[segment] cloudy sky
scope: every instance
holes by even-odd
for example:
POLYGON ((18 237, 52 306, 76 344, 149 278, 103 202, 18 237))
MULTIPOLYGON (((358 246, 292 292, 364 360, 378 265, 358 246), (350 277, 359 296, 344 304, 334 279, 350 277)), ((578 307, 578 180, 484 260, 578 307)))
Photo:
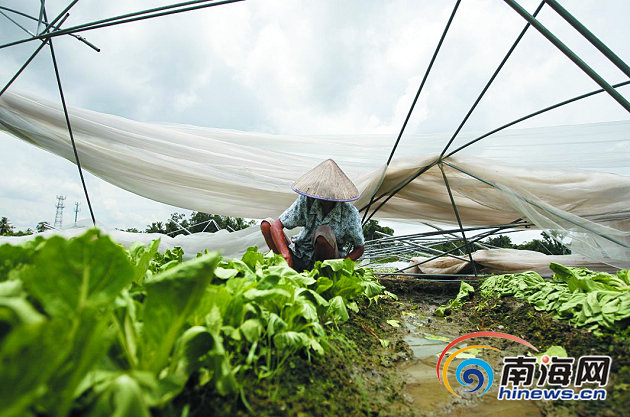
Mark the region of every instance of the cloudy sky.
MULTIPOLYGON (((98 53, 72 37, 55 37, 55 47, 67 104, 143 121, 185 124, 279 134, 388 134, 393 144, 455 2, 444 0, 263 0, 250 0, 192 12, 84 32, 83 36, 102 50, 98 53)), ((463 0, 407 129, 409 133, 453 132, 524 25, 523 19, 501 0, 463 0)), ((546 106, 599 87, 536 31, 531 28, 471 118, 464 130, 488 130, 546 106)), ((56 195, 65 195, 64 225, 73 224, 75 201, 80 203, 79 219, 90 217, 75 165, 6 134, 0 132, 0 216, 7 216, 18 229, 33 228, 40 221, 54 222, 56 195)), ((97 221, 112 227, 141 229, 153 221, 164 220, 173 212, 189 211, 148 200, 113 186, 87 173, 87 184, 97 221)), ((624 0, 573 0, 560 2, 626 62, 630 62, 630 3, 624 0)), ((604 94, 530 120, 522 127, 628 120, 628 112, 604 94)), ((611 84, 627 78, 546 5, 539 19, 611 84)), ((167 0, 80 0, 72 9, 64 27, 167 4, 167 0)), ((49 51, 45 48, 11 87, 11 91, 25 91, 54 101, 59 98, 49 51)), ((37 46, 32 42, 0 50, 0 84, 4 85, 37 46)), ((0 14, 0 43, 23 38, 27 34, 0 14)), ((40 0, 7 0, 2 5, 35 16, 39 13, 40 0)), ((56 16, 70 1, 47 0, 47 16, 56 16)), ((35 32, 37 23, 4 11, 28 29, 35 32)), ((540 1, 523 1, 519 2, 532 13, 540 1)), ((619 90, 630 99, 630 88, 619 90)))

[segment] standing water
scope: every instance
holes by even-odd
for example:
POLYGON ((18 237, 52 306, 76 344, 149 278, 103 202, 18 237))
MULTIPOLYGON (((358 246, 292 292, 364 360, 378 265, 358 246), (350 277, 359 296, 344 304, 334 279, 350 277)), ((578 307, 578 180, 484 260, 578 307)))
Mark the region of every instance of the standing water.
MULTIPOLYGON (((437 379, 436 370, 439 355, 449 342, 460 335, 431 334, 429 328, 423 326, 423 319, 418 320, 414 314, 406 315, 405 322, 411 333, 404 339, 413 351, 414 359, 402 366, 404 376, 406 384, 406 394, 422 415, 431 416, 448 416, 453 417, 488 416, 499 415, 503 417, 538 417, 542 415, 534 402, 529 400, 517 400, 513 401, 496 399, 497 389, 492 388, 484 395, 459 393, 461 397, 455 396, 437 379)), ((461 361, 458 356, 449 367, 448 377, 454 390, 457 382, 454 370, 461 361)), ((444 327, 448 328, 449 324, 444 321, 444 327)), ((442 367, 445 359, 449 356, 445 356, 441 364, 442 367)), ((464 344, 459 344, 456 348, 461 348, 464 344)))

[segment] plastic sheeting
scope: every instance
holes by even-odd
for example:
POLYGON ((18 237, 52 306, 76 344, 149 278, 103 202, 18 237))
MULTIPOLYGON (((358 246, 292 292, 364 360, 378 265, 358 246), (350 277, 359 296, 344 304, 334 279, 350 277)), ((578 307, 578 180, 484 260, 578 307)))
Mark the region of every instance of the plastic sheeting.
MULTIPOLYGON (((613 268, 606 264, 594 262, 581 255, 548 255, 538 252, 525 250, 507 249, 478 250, 470 254, 477 265, 478 272, 485 274, 502 273, 515 273, 529 271, 535 271, 542 275, 550 275, 554 273, 549 267, 552 262, 572 267, 584 267, 594 271, 603 271, 614 272, 613 268)), ((410 260, 406 273, 429 274, 456 274, 464 272, 472 273, 472 267, 469 261, 450 257, 443 257, 422 263, 424 259, 420 257, 415 257, 410 260)))
MULTIPOLYGON (((86 170, 119 187, 157 201, 197 211, 250 218, 277 217, 297 197, 290 187, 293 180, 326 158, 332 157, 356 184, 363 196, 354 203, 359 208, 366 206, 372 194, 380 195, 400 187, 426 166, 433 166, 405 187, 378 212, 378 219, 400 219, 457 224, 441 171, 434 162, 449 137, 445 135, 405 136, 389 168, 384 164, 393 142, 391 137, 382 135, 307 137, 273 135, 176 125, 150 124, 71 107, 70 116, 81 163, 86 170)), ((483 140, 446 160, 462 170, 443 164, 463 225, 487 225, 509 223, 519 218, 529 219, 542 229, 558 230, 574 251, 598 261, 625 268, 630 258, 630 177, 602 172, 626 168, 630 155, 630 121, 617 122, 506 131, 483 140)), ((6 92, 0 99, 0 127, 17 137, 74 162, 74 158, 62 110, 58 104, 20 94, 6 92)), ((475 137, 463 134, 461 141, 475 137)))
MULTIPOLYGON (((198 253, 202 253, 206 250, 219 252, 226 258, 241 258, 246 248, 256 246, 262 251, 269 251, 258 227, 253 227, 233 232, 222 230, 212 233, 203 232, 186 235, 182 234, 174 237, 157 233, 134 233, 111 229, 98 225, 99 229, 110 236, 114 241, 128 248, 135 243, 142 243, 147 245, 156 239, 160 239, 159 252, 176 247, 181 247, 184 252, 184 259, 194 258, 198 253)), ((90 227, 74 227, 69 229, 59 230, 49 230, 36 234, 46 238, 56 235, 71 238, 85 233, 90 227)), ((0 245, 6 243, 16 245, 31 239, 37 235, 26 235, 24 236, 0 236, 0 245)))

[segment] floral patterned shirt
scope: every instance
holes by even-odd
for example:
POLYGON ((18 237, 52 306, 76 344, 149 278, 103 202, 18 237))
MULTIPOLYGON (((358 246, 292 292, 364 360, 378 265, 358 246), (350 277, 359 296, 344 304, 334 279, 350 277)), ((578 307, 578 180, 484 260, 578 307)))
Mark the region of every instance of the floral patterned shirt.
POLYGON ((304 230, 296 237, 292 239, 295 244, 294 253, 301 258, 307 257, 312 260, 314 250, 312 242, 312 235, 319 226, 326 224, 331 228, 335 235, 340 255, 344 256, 354 248, 365 245, 359 211, 351 204, 347 202, 336 202, 333 208, 327 215, 323 215, 323 210, 317 199, 300 195, 296 201, 287 209, 283 212, 279 218, 285 228, 290 229, 301 225, 304 230))

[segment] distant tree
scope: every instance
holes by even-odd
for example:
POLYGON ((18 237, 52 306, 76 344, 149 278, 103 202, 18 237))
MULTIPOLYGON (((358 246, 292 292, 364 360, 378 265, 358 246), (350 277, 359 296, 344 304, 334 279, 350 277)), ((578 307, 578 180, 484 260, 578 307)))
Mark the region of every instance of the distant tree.
POLYGON ((384 226, 379 225, 378 221, 374 220, 369 220, 363 227, 363 232, 365 240, 371 240, 378 239, 384 237, 384 235, 391 236, 394 234, 394 229, 384 226))
POLYGON ((3 236, 9 236, 13 235, 14 230, 14 226, 10 224, 10 222, 7 217, 3 217, 1 218, 0 219, 0 235, 3 236))
POLYGON ((551 230, 550 234, 546 233, 547 232, 542 232, 542 236, 547 246, 553 254, 559 254, 563 255, 567 254, 571 254, 571 250, 563 244, 562 245, 561 240, 555 232, 551 230))
POLYGON ((0 236, 21 236, 33 234, 33 229, 28 228, 24 231, 20 230, 16 230, 7 217, 2 217, 0 220, 0 236))
POLYGON ((169 220, 165 222, 154 222, 150 225, 146 227, 145 232, 150 233, 161 233, 175 236, 182 234, 204 232, 214 232, 224 229, 231 231, 241 230, 255 224, 253 220, 248 221, 239 217, 224 216, 198 212, 192 212, 188 218, 182 213, 172 213, 169 220))
POLYGON ((248 221, 240 217, 220 216, 222 221, 218 223, 223 225, 229 230, 234 231, 244 229, 253 225, 257 223, 252 220, 248 221))
POLYGON ((256 223, 253 221, 248 221, 240 217, 236 217, 217 215, 200 212, 192 212, 190 217, 188 230, 193 233, 205 231, 206 232, 215 232, 219 230, 225 229, 229 231, 234 231, 244 229, 256 223))
POLYGON ((159 233, 166 234, 166 231, 162 222, 152 222, 145 230, 146 233, 159 233))
POLYGON ((215 223, 220 216, 201 212, 193 212, 190 216, 190 226, 189 231, 193 233, 206 232, 214 232, 220 229, 220 225, 215 225, 215 223))
POLYGON ((128 228, 123 231, 127 232, 136 233, 141 233, 137 228, 131 227, 133 228, 128 228))
POLYGON ((21 230, 16 231, 12 232, 11 236, 24 236, 33 234, 33 230, 29 228, 28 227, 25 231, 21 230))
POLYGON ((489 246, 501 248, 516 248, 516 245, 514 245, 509 237, 505 235, 501 235, 497 236, 491 237, 483 241, 483 243, 487 244, 489 246))
POLYGON ((176 236, 177 235, 186 233, 185 229, 189 226, 188 222, 185 218, 185 214, 181 213, 172 213, 170 219, 166 222, 165 227, 166 233, 172 236, 176 236))
MULTIPOLYGON (((436 251, 441 252, 447 252, 454 255, 462 255, 466 253, 466 249, 463 240, 456 240, 452 241, 445 241, 444 243, 432 244, 431 243, 430 248, 436 251)), ((476 250, 473 246, 473 251, 476 250)))
POLYGON ((517 249, 535 251, 547 254, 551 254, 551 253, 540 239, 533 239, 533 240, 525 242, 517 246, 517 249))
POLYGON ((194 211, 190 214, 190 218, 187 222, 186 227, 191 233, 206 232, 214 232, 225 229, 231 232, 238 230, 244 229, 255 224, 256 222, 252 220, 246 220, 241 217, 223 216, 216 214, 203 213, 198 211, 194 211))
POLYGON ((43 221, 38 223, 35 229, 38 233, 44 232, 46 230, 50 229, 51 227, 49 223, 45 221, 43 221))
MULTIPOLYGON (((535 239, 519 244, 513 244, 508 236, 499 236, 491 237, 483 241, 486 244, 501 248, 511 248, 523 250, 537 251, 542 253, 556 255, 569 254, 571 253, 569 249, 557 241, 548 233, 541 232, 542 239, 535 239)), ((457 240, 438 244, 431 246, 435 249, 446 252, 464 244, 462 240, 457 240)), ((457 255, 462 255, 466 254, 465 246, 451 253, 457 255)), ((478 249, 475 246, 473 251, 478 249)))
POLYGON ((541 232, 542 240, 536 239, 529 241, 517 246, 518 249, 536 251, 541 252, 546 254, 557 255, 561 255, 570 254, 571 252, 568 248, 558 241, 553 238, 552 234, 548 234, 547 232, 541 232))

